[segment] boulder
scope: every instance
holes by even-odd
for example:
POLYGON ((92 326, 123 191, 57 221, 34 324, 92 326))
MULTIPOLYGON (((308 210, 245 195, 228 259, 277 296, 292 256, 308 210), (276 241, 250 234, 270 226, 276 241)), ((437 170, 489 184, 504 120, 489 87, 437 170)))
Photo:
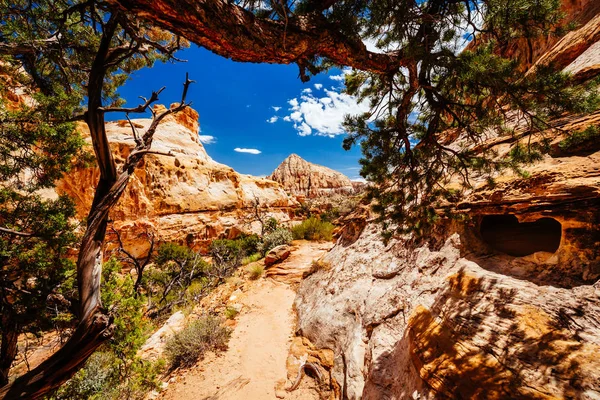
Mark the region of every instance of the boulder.
POLYGON ((288 258, 291 252, 291 247, 288 245, 281 245, 272 249, 266 254, 264 262, 266 267, 269 267, 275 264, 283 261, 288 258))
POLYGON ((185 315, 180 311, 178 311, 169 317, 169 318, 160 329, 159 329, 149 338, 146 341, 139 351, 140 355, 143 359, 155 360, 159 358, 162 354, 167 341, 177 332, 181 330, 185 325, 185 315))

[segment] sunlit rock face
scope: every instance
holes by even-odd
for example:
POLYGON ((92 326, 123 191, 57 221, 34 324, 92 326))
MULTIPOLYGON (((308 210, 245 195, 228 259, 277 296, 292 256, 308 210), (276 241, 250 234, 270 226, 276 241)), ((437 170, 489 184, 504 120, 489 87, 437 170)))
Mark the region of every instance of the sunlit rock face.
MULTIPOLYGON (((468 216, 463 222, 445 220, 429 235, 421 239, 398 237, 384 245, 378 228, 366 210, 349 215, 336 245, 324 259, 332 268, 320 270, 302 282, 295 305, 298 313, 300 335, 306 337, 318 348, 333 349, 335 357, 332 375, 341 388, 341 398, 356 399, 457 398, 480 399, 597 399, 600 394, 600 253, 600 144, 594 140, 570 149, 552 150, 535 164, 524 166, 528 178, 512 171, 502 171, 493 186, 474 179, 472 189, 453 210, 468 216)), ((560 126, 568 132, 580 131, 600 121, 600 113, 566 118, 560 126)), ((516 140, 499 137, 490 141, 498 155, 506 154, 516 140)), ((558 135, 548 143, 551 149, 559 149, 564 136, 558 135)))
MULTIPOLYGON (((228 166, 216 162, 209 157, 198 137, 198 114, 189 108, 176 115, 167 117, 160 125, 154 137, 152 150, 160 154, 147 154, 136 170, 123 196, 111 212, 110 217, 120 232, 127 248, 135 254, 144 254, 149 246, 145 232, 153 233, 157 241, 167 241, 185 244, 203 252, 214 238, 233 236, 241 231, 259 231, 260 227, 251 217, 255 201, 259 201, 260 207, 281 221, 287 221, 295 203, 276 182, 238 173, 228 166)), ((99 171, 94 167, 76 169, 57 184, 58 191, 70 195, 76 202, 80 217, 85 217, 92 201, 95 187, 99 177, 99 171)), ((134 144, 132 129, 127 121, 107 122, 106 131, 118 166, 122 165, 134 144)), ((133 124, 141 134, 150 124, 150 119, 134 119, 133 124)), ((87 136, 86 126, 82 124, 79 129, 87 136)))
MULTIPOLYGON (((352 194, 356 191, 351 180, 341 173, 326 167, 310 163, 295 154, 290 154, 275 170, 268 178, 281 184, 289 194, 302 198, 314 198, 336 194, 352 194)), ((361 187, 357 183, 357 188, 361 187)))
MULTIPOLYGON (((600 263, 598 230, 600 221, 580 221, 580 227, 589 222, 587 229, 567 234, 577 219, 561 224, 550 217, 543 221, 553 228, 561 227, 560 243, 556 249, 556 232, 536 237, 554 253, 544 250, 521 256, 506 254, 513 244, 504 242, 500 249, 490 245, 490 231, 506 229, 506 225, 487 223, 483 233, 478 220, 465 225, 453 224, 441 227, 423 243, 399 237, 384 245, 378 226, 367 222, 358 236, 342 237, 325 259, 332 269, 318 271, 302 282, 295 305, 298 313, 300 335, 309 339, 318 348, 333 349, 335 361, 331 374, 342 389, 341 398, 356 399, 458 398, 481 399, 521 398, 526 399, 595 399, 600 393, 600 282, 597 277, 590 280, 592 267, 600 263), (582 260, 580 253, 590 255, 596 251, 594 259, 582 260)), ((524 223, 520 235, 540 235, 539 225, 524 223)))
MULTIPOLYGON (((378 225, 369 222, 373 216, 363 210, 347 217, 336 245, 324 260, 331 268, 318 271, 301 283, 295 305, 298 313, 298 333, 319 348, 334 350, 334 364, 330 372, 340 388, 339 399, 600 399, 600 141, 593 138, 570 148, 560 145, 569 133, 580 132, 590 126, 600 126, 600 112, 589 115, 569 116, 555 122, 563 131, 550 130, 544 134, 550 150, 540 161, 523 167, 529 177, 507 170, 495 177, 495 186, 474 178, 473 187, 453 210, 468 217, 463 222, 445 220, 426 238, 396 237, 384 245, 378 225)), ((578 21, 578 28, 561 39, 543 38, 531 48, 525 42, 512 44, 506 51, 525 62, 526 70, 534 63, 553 59, 583 80, 597 75, 600 70, 600 2, 589 0, 562 1, 568 21, 578 21)), ((519 139, 498 135, 485 142, 500 156, 506 155, 519 139)))
POLYGON ((584 54, 587 49, 594 43, 600 41, 600 3, 596 0, 563 0, 561 6, 564 17, 560 24, 566 25, 571 23, 575 28, 565 36, 547 35, 513 41, 501 48, 503 55, 510 58, 518 59, 525 71, 535 64, 545 63, 551 60, 563 68, 570 66, 566 69, 573 73, 584 73, 589 75, 591 68, 597 71, 600 66, 600 56, 599 52, 584 54))

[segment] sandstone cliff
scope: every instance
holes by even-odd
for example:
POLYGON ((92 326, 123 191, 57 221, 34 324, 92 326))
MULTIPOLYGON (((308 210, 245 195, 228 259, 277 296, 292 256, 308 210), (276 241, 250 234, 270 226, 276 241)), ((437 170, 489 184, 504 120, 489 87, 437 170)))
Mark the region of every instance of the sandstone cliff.
MULTIPOLYGON (((299 320, 299 332, 318 348, 334 350, 335 360, 331 372, 339 387, 339 397, 350 399, 462 398, 475 399, 597 399, 600 394, 600 268, 600 144, 590 142, 575 154, 552 154, 528 168, 530 179, 511 172, 498 178, 496 187, 479 186, 459 204, 458 210, 469 215, 467 222, 445 222, 431 235, 420 241, 407 237, 398 237, 383 245, 378 225, 371 222, 366 208, 346 217, 346 224, 336 246, 322 261, 331 267, 318 271, 302 283, 295 303, 299 320)), ((599 122, 600 112, 593 115, 569 119, 563 128, 574 130, 599 122)), ((506 151, 511 144, 498 139, 497 149, 506 151)))
MULTIPOLYGON (((144 238, 145 231, 154 232, 157 240, 183 243, 199 250, 204 250, 214 238, 232 236, 241 230, 250 231, 260 231, 257 221, 252 222, 250 216, 255 200, 259 199, 259 206, 280 220, 286 221, 295 203, 276 182, 238 173, 228 166, 218 163, 211 159, 198 139, 198 114, 189 108, 174 116, 167 117, 161 124, 154 137, 153 150, 162 154, 148 154, 133 176, 123 196, 110 214, 115 226, 121 233, 126 246, 135 254, 142 254, 147 251, 148 243, 144 238)), ((77 168, 57 184, 57 191, 70 195, 76 202, 80 216, 85 217, 91 203, 99 172, 94 168, 77 168)), ((132 131, 127 121, 109 122, 105 128, 118 165, 122 164, 133 145, 132 131)), ((151 121, 147 119, 137 119, 132 121, 138 129, 143 130, 151 121)), ((81 129, 86 136, 86 126, 82 124, 81 129)))
POLYGON ((579 62, 574 67, 584 61, 586 65, 579 68, 573 68, 571 72, 585 74, 590 71, 583 71, 589 67, 600 64, 600 55, 596 48, 595 54, 584 54, 589 47, 600 39, 599 23, 600 3, 596 0, 567 0, 562 2, 561 7, 564 17, 560 24, 565 25, 572 24, 575 28, 563 37, 552 35, 523 39, 511 42, 500 49, 504 56, 517 59, 525 70, 536 64, 552 62, 561 68, 565 68, 579 58, 579 62))
MULTIPOLYGON (((560 145, 569 134, 600 126, 600 112, 590 115, 566 117, 555 122, 555 127, 543 135, 551 151, 535 164, 524 167, 530 177, 504 170, 492 188, 481 180, 454 210, 466 214, 467 222, 445 221, 433 234, 419 241, 409 237, 396 237, 386 245, 381 242, 379 229, 365 208, 347 217, 336 246, 322 261, 331 267, 319 270, 302 283, 295 303, 299 320, 299 334, 312 342, 317 348, 333 350, 335 359, 331 372, 339 387, 338 397, 346 399, 600 399, 600 172, 600 143, 594 134, 569 149, 560 145)), ((577 21, 579 27, 559 40, 514 44, 509 50, 528 65, 553 60, 583 81, 598 74, 600 70, 600 2, 588 0, 563 1, 568 21, 577 21)), ((484 144, 503 156, 528 134, 519 130, 515 135, 497 137, 484 144)))
POLYGON ((268 178, 281 184, 290 195, 303 197, 313 198, 335 194, 353 194, 355 191, 352 181, 347 177, 341 173, 326 167, 310 163, 295 154, 291 154, 278 166, 268 178))

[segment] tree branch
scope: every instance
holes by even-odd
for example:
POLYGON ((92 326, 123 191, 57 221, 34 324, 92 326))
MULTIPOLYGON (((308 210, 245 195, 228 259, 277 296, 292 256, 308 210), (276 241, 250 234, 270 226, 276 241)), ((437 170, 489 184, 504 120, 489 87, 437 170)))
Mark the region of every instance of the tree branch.
POLYGON ((16 236, 27 237, 31 237, 35 236, 33 233, 23 232, 18 231, 14 230, 8 228, 0 227, 0 232, 10 234, 16 236))
POLYGON ((316 57, 324 57, 337 64, 382 74, 394 72, 401 66, 405 65, 409 57, 403 54, 395 53, 382 54, 370 52, 359 38, 344 35, 324 18, 322 14, 311 14, 294 17, 285 22, 258 18, 251 12, 228 1, 219 0, 109 0, 107 1, 135 14, 139 17, 183 37, 220 55, 241 62, 258 62, 288 64, 316 57))

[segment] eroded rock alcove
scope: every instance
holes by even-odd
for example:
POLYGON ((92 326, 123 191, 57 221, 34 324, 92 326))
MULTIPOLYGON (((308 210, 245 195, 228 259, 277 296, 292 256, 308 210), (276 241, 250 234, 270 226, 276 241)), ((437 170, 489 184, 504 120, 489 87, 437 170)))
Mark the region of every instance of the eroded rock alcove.
POLYGON ((556 252, 560 246, 562 234, 562 227, 559 221, 552 218, 543 218, 530 222, 519 222, 515 215, 507 214, 499 215, 487 215, 483 216, 480 226, 480 231, 482 239, 493 249, 512 256, 519 257, 523 257, 540 251, 552 253, 556 252))

